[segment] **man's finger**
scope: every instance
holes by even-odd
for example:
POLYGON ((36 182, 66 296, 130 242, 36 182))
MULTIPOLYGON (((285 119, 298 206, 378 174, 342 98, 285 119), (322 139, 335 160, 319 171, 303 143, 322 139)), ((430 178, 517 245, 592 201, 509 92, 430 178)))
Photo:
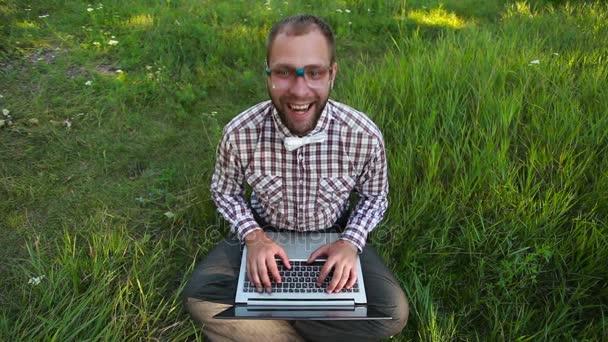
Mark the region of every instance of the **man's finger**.
POLYGON ((272 257, 267 259, 267 265, 269 273, 271 274, 276 283, 281 283, 281 279, 277 265, 277 263, 274 257, 272 257))
MULTIPOLYGON (((262 285, 265 289, 269 290, 271 286, 271 283, 268 274, 268 270, 266 264, 266 260, 262 260, 258 266, 258 273, 262 285)), ((272 263, 275 263, 275 267, 276 265, 273 258, 272 263)))
POLYGON ((317 280, 317 285, 320 286, 324 282, 334 265, 333 261, 329 260, 327 260, 321 269, 320 274, 317 280))
POLYGON ((342 269, 341 277, 338 282, 337 286, 335 287, 334 292, 338 292, 342 290, 345 286, 349 279, 351 273, 347 266, 342 269))
POLYGON ((313 251, 307 260, 307 263, 311 263, 315 260, 320 256, 326 254, 326 246, 328 245, 324 245, 314 250, 316 251, 313 251))
POLYGON ((249 273, 250 277, 250 281, 255 285, 257 292, 262 292, 262 287, 258 273, 257 267, 255 262, 251 262, 251 269, 249 273))
POLYGON ((330 284, 329 284, 327 289, 329 293, 331 293, 336 289, 337 289, 338 284, 340 283, 343 272, 343 267, 336 265, 334 268, 334 270, 332 278, 330 284))
POLYGON ((352 267, 354 268, 351 268, 349 280, 346 285, 345 287, 348 289, 350 289, 353 287, 357 280, 357 272, 356 267, 352 267))
POLYGON ((283 265, 289 269, 291 269, 291 264, 290 266, 289 258, 285 251, 281 248, 278 253, 277 253, 280 258, 282 261, 283 265))

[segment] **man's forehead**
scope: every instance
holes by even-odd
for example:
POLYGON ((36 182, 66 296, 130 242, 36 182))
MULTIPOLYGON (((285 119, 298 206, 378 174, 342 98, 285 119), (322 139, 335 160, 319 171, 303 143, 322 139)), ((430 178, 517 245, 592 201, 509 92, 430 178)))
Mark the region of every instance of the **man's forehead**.
POLYGON ((280 32, 275 38, 271 46, 270 55, 271 62, 277 62, 290 64, 294 60, 306 59, 306 65, 311 64, 328 64, 330 57, 330 50, 326 38, 319 30, 314 29, 306 33, 295 35, 288 32, 280 32))

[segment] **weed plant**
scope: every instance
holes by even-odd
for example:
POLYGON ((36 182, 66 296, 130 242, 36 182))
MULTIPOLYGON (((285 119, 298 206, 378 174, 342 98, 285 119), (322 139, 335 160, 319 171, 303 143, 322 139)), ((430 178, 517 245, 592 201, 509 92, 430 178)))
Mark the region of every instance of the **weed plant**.
POLYGON ((263 70, 265 36, 273 22, 289 14, 308 12, 325 17, 337 32, 339 75, 332 97, 368 113, 383 131, 387 148, 391 185, 388 214, 371 239, 401 283, 410 301, 410 322, 397 340, 447 341, 452 340, 577 340, 596 341, 608 339, 608 157, 608 48, 608 6, 602 2, 529 1, 265 1, 109 1, 90 3, 75 1, 0 1, 0 162, 0 341, 54 340, 203 340, 202 333, 185 315, 179 295, 195 264, 229 231, 216 212, 208 190, 221 128, 240 111, 267 98, 263 70))

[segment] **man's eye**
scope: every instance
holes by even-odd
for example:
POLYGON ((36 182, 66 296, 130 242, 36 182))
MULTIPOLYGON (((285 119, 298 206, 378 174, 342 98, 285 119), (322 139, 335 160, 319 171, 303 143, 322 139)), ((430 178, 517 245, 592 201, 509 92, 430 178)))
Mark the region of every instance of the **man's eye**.
POLYGON ((307 73, 310 78, 316 79, 320 78, 324 76, 324 70, 322 69, 309 69, 307 73))
POLYGON ((279 77, 289 77, 290 73, 289 70, 285 69, 274 70, 274 74, 279 77))

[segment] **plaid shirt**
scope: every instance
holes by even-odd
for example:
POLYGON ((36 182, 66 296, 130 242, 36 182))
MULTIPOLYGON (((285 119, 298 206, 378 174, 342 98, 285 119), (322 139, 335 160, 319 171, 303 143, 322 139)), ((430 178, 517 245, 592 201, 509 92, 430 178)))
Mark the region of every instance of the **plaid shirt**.
POLYGON ((386 158, 382 134, 377 127, 366 115, 343 104, 329 100, 323 111, 315 128, 309 135, 321 132, 327 133, 328 137, 324 142, 305 145, 291 152, 284 147, 283 141, 285 137, 293 136, 281 120, 271 101, 263 102, 252 107, 235 117, 224 129, 223 136, 217 149, 216 164, 211 186, 212 195, 220 213, 228 220, 233 232, 242 240, 248 234, 259 227, 252 214, 251 209, 273 227, 298 231, 313 231, 331 227, 349 208, 351 190, 357 192, 357 200, 341 238, 355 244, 362 252, 368 235, 381 220, 387 207, 388 182, 386 158), (247 204, 244 196, 245 182, 252 187, 251 204, 247 204))

